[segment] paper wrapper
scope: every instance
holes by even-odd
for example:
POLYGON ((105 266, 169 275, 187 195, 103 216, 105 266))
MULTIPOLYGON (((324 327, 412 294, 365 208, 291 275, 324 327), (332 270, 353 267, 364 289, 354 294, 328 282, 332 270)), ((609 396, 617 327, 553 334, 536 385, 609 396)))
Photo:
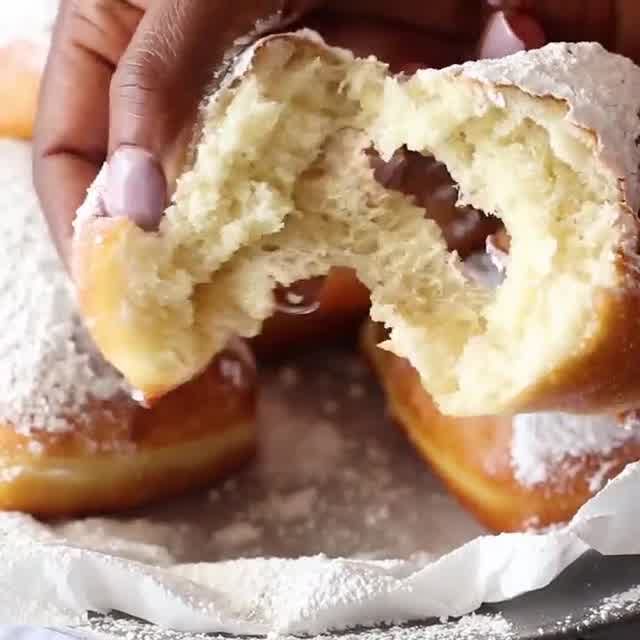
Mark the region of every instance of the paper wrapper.
POLYGON ((543 534, 484 535, 449 499, 385 417, 380 396, 366 372, 351 358, 336 354, 299 365, 266 375, 262 415, 262 457, 245 474, 205 496, 143 514, 148 519, 82 521, 47 527, 21 515, 8 514, 0 518, 2 564, 0 568, 0 621, 51 624, 77 623, 85 612, 119 611, 173 630, 192 632, 222 632, 237 635, 266 634, 271 632, 312 634, 362 625, 464 615, 484 603, 499 602, 546 585, 590 547, 605 554, 640 554, 640 465, 633 465, 588 503, 568 526, 543 534), (199 563, 175 561, 176 555, 196 559, 264 554, 282 556, 270 559, 252 558, 199 563), (338 552, 350 553, 351 559, 335 559, 338 552), (379 559, 393 554, 406 556, 400 560, 379 559), (330 555, 304 555, 306 551, 325 552, 330 555), (192 527, 207 512, 201 527, 192 527))

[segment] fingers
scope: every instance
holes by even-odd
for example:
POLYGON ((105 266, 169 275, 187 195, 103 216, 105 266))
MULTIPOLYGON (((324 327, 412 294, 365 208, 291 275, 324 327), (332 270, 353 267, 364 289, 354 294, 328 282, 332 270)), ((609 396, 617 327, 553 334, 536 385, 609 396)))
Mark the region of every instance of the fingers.
POLYGON ((640 63, 640 41, 637 36, 640 26, 640 3, 635 0, 564 0, 560 3, 556 0, 484 0, 494 8, 519 11, 525 11, 540 21, 550 41, 598 41, 611 50, 624 54, 640 63))
POLYGON ((521 13, 499 11, 493 14, 489 19, 479 43, 478 58, 500 58, 521 51, 541 47, 546 43, 545 35, 540 24, 533 18, 525 14, 521 13))
POLYGON ((73 219, 100 167, 110 153, 114 155, 105 202, 115 215, 130 215, 146 228, 154 226, 166 200, 166 169, 175 165, 190 132, 184 122, 192 122, 199 102, 215 68, 236 39, 254 30, 258 21, 264 27, 295 20, 314 0, 290 2, 283 0, 239 0, 231 5, 221 0, 63 0, 43 81, 35 136, 34 171, 36 186, 55 241, 63 258, 68 258, 73 219))
POLYGON ((111 76, 142 16, 144 6, 141 1, 136 2, 88 0, 81 2, 65 0, 61 6, 54 32, 53 41, 40 92, 40 103, 35 131, 34 154, 34 177, 37 190, 54 239, 62 256, 66 262, 70 242, 73 218, 106 155, 109 122, 108 99, 111 76))
POLYGON ((173 183, 182 164, 183 155, 191 139, 199 107, 214 74, 234 44, 241 38, 246 46, 248 33, 255 37, 264 34, 267 28, 282 27, 296 19, 311 2, 286 3, 281 0, 238 0, 232 3, 210 0, 155 0, 145 14, 114 74, 110 92, 109 152, 111 157, 104 203, 108 214, 115 216, 129 216, 146 230, 157 226, 166 204, 168 183, 173 183))

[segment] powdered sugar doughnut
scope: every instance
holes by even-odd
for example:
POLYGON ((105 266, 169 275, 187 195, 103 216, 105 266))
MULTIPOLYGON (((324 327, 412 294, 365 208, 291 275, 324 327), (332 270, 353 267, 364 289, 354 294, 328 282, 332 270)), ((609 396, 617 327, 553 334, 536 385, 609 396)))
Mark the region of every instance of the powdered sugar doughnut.
POLYGON ((450 418, 442 415, 420 383, 417 373, 407 361, 377 347, 377 343, 384 338, 384 331, 379 325, 367 324, 362 335, 363 348, 386 393, 390 412, 421 455, 461 504, 472 512, 480 522, 495 532, 508 532, 542 528, 568 522, 581 506, 630 463, 640 460, 640 423, 635 414, 582 416, 559 413, 524 414, 513 417, 450 418))
MULTIPOLYGON (((370 323, 362 329, 361 340, 364 353, 375 371, 386 394, 391 413, 419 452, 452 492, 484 524, 495 531, 516 531, 568 522, 581 506, 630 463, 640 460, 640 420, 636 411, 619 415, 605 414, 588 416, 545 412, 503 417, 452 418, 442 415, 420 383, 417 373, 408 362, 375 346, 385 337, 384 327, 370 323)), ((466 275, 486 288, 495 289, 503 282, 509 247, 509 239, 500 234, 487 240, 487 252, 473 254, 463 263, 466 275)))
POLYGON ((209 100, 193 165, 185 170, 157 233, 144 233, 129 220, 104 218, 100 198, 107 170, 99 177, 76 221, 73 262, 81 305, 100 350, 148 399, 158 398, 201 371, 232 334, 254 337, 275 308, 275 286, 326 274, 333 266, 351 267, 371 293, 371 317, 391 328, 385 348, 410 361, 441 410, 452 415, 495 415, 547 410, 592 413, 629 410, 640 404, 640 272, 637 252, 639 229, 635 214, 640 203, 638 161, 640 70, 629 60, 607 52, 598 44, 556 44, 500 60, 484 60, 442 70, 419 70, 412 78, 392 77, 376 59, 356 60, 348 52, 328 47, 307 33, 263 39, 243 61, 242 71, 209 100), (502 217, 512 242, 506 278, 496 292, 486 290, 462 275, 459 258, 450 252, 438 226, 409 198, 378 185, 365 155, 372 144, 386 161, 402 146, 442 161, 459 186, 460 203, 502 217))
POLYGON ((132 398, 131 390, 118 373, 99 356, 76 310, 73 290, 51 242, 31 184, 31 156, 29 144, 0 139, 0 207, 4 213, 0 221, 0 293, 2 300, 0 311, 0 441, 0 509, 20 510, 46 516, 56 516, 124 509, 206 484, 250 458, 255 446, 255 371, 251 355, 242 344, 227 349, 198 377, 178 391, 167 396, 151 410, 142 409, 132 398))

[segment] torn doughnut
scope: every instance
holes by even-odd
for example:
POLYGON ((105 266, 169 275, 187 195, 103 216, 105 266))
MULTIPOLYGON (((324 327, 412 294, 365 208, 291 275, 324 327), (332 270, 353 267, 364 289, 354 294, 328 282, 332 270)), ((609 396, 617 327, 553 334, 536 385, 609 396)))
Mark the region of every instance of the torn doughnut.
MULTIPOLYGON (((252 342, 258 356, 281 357, 300 347, 317 347, 329 340, 354 338, 369 310, 369 293, 351 269, 337 267, 331 270, 326 278, 295 283, 291 290, 276 289, 276 313, 265 321, 260 334, 252 342), (300 298, 299 304, 290 304, 285 298, 290 295, 300 298)), ((374 162, 375 179, 385 187, 414 197, 417 204, 427 210, 430 218, 440 226, 449 251, 455 251, 463 258, 475 251, 482 250, 491 234, 499 228, 498 221, 470 207, 457 207, 457 190, 444 165, 431 158, 401 150, 387 164, 376 158, 374 162)))
POLYGON ((622 411, 640 405, 640 305, 637 210, 640 199, 638 164, 640 70, 630 61, 593 44, 559 44, 497 60, 484 60, 442 70, 421 70, 411 77, 392 77, 376 59, 357 60, 343 50, 328 47, 312 33, 268 37, 244 55, 205 109, 198 144, 157 233, 144 233, 128 220, 105 218, 100 199, 109 166, 102 170, 75 222, 73 265, 82 310, 94 339, 109 361, 151 402, 192 378, 236 335, 254 337, 274 310, 274 289, 342 267, 352 268, 371 293, 371 317, 391 329, 384 347, 410 362, 441 411, 453 415, 494 415, 546 410, 585 412, 622 411), (510 262, 504 282, 493 292, 464 276, 459 257, 449 252, 439 226, 409 197, 377 184, 365 152, 372 146, 386 161, 401 147, 442 161, 459 187, 459 203, 501 218, 510 237, 510 262))

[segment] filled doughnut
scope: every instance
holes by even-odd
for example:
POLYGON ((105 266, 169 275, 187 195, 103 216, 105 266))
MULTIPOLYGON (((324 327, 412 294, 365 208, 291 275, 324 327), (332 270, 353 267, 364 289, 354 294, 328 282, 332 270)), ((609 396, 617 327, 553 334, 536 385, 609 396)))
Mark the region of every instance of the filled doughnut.
POLYGON ((423 69, 410 78, 389 76, 385 66, 373 59, 356 60, 346 51, 329 48, 312 33, 269 37, 243 55, 205 109, 200 137, 191 167, 184 170, 158 232, 145 233, 127 219, 105 218, 100 196, 110 168, 105 166, 76 217, 73 263, 81 307, 99 349, 150 402, 201 372, 232 335, 254 337, 275 308, 275 287, 325 274, 334 266, 351 267, 371 293, 371 317, 391 329, 384 347, 410 361, 439 408, 450 415, 495 415, 547 410, 592 413, 624 411, 640 404, 640 273, 637 256, 640 183, 637 179, 640 71, 633 63, 594 44, 557 44, 498 60, 484 60, 437 71, 423 69), (506 280, 493 292, 465 277, 458 256, 449 252, 441 230, 411 198, 376 183, 367 152, 372 146, 386 162, 400 147, 430 155, 443 162, 458 185, 460 203, 502 218, 510 238, 510 257, 506 280))
POLYGON ((418 374, 408 361, 378 347, 385 334, 384 327, 368 322, 362 333, 363 349, 374 369, 387 396, 390 413, 422 456, 451 492, 483 524, 494 532, 508 532, 542 528, 568 522, 578 509, 629 463, 640 460, 640 422, 635 415, 582 416, 557 413, 524 414, 513 417, 485 417, 453 418, 442 415, 421 384, 418 374))
POLYGON ((163 398, 153 409, 145 409, 132 399, 131 390, 119 374, 99 356, 76 310, 72 287, 52 245, 31 184, 31 159, 30 144, 0 139, 0 207, 3 213, 0 224, 0 288, 2 292, 0 353, 0 509, 22 511, 44 516, 64 516, 122 510, 206 485, 251 458, 256 444, 255 419, 256 375, 252 356, 241 342, 228 346, 192 381, 163 398))

